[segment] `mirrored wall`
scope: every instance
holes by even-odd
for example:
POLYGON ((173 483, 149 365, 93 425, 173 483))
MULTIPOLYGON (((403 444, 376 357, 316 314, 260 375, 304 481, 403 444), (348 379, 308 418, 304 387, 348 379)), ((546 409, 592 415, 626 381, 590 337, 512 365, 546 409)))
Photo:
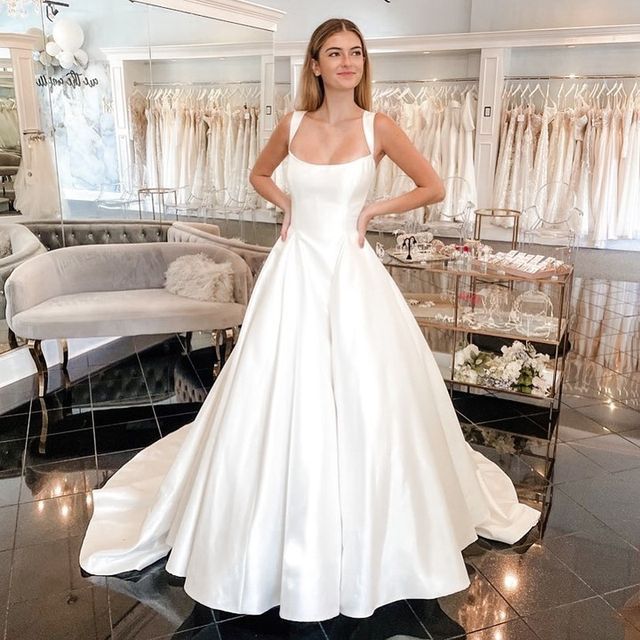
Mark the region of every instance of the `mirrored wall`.
MULTIPOLYGON (((0 15, 0 250, 14 255, 5 275, 0 261, 0 285, 15 266, 15 253, 26 243, 31 245, 27 255, 64 246, 94 242, 166 239, 167 227, 175 221, 215 224, 223 235, 270 246, 277 237, 276 214, 259 199, 248 183, 248 174, 262 145, 274 127, 273 90, 274 58, 272 31, 126 0, 68 0, 58 3, 43 3, 37 11, 26 1, 19 16, 0 15), (19 122, 19 93, 13 86, 12 50, 2 40, 4 34, 28 34, 31 38, 29 87, 35 104, 28 122, 19 122), (21 239, 12 239, 3 224, 20 225, 21 239)), ((0 304, 0 352, 10 347, 2 297, 0 304)))

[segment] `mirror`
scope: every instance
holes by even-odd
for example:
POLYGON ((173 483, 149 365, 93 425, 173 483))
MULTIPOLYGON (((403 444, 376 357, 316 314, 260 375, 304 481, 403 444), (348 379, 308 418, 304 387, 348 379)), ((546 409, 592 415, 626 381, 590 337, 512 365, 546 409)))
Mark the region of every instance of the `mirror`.
POLYGON ((14 211, 14 202, 15 196, 14 181, 21 159, 21 148, 16 96, 14 84, 12 63, 9 49, 0 49, 0 216, 14 211))
MULTIPOLYGON (((64 222, 85 219, 150 221, 163 228, 175 220, 216 224, 222 234, 252 242, 273 244, 277 236, 274 211, 265 209, 248 183, 248 172, 271 129, 272 111, 263 119, 265 97, 272 101, 268 86, 273 80, 273 32, 159 7, 119 0, 117 17, 99 13, 97 7, 75 11, 72 5, 63 15, 74 20, 85 36, 80 48, 87 53, 88 63, 65 71, 59 67, 47 67, 47 90, 51 109, 64 222), (94 28, 90 14, 97 18, 128 28, 94 28)), ((44 26, 46 35, 56 39, 55 23, 44 26)))
POLYGON ((147 81, 136 82, 130 98, 130 114, 139 105, 146 104, 147 126, 146 136, 134 141, 134 173, 138 180, 144 175, 149 190, 143 192, 143 210, 145 215, 168 220, 216 224, 223 236, 240 238, 251 243, 259 242, 261 222, 258 197, 247 180, 260 148, 263 93, 262 83, 263 65, 273 65, 273 44, 271 32, 243 26, 203 19, 195 16, 149 6, 149 69, 147 81), (191 34, 190 45, 174 44, 165 36, 168 19, 174 32, 191 34), (142 139, 146 141, 146 165, 143 171, 136 162, 144 156, 142 139))
MULTIPOLYGON (((265 207, 248 183, 248 172, 274 125, 274 66, 273 31, 125 0, 76 2, 68 0, 69 6, 59 6, 55 17, 44 6, 42 11, 9 20, 2 15, 0 31, 10 27, 21 33, 41 29, 33 56, 39 122, 45 141, 36 130, 22 137, 23 146, 50 150, 50 170, 39 173, 38 190, 48 195, 28 212, 29 218, 48 218, 33 231, 47 250, 90 242, 137 242, 152 238, 166 240, 168 227, 177 220, 218 225, 221 234, 270 247, 278 237, 276 212, 265 207), (131 233, 123 232, 123 220, 136 225, 131 233)), ((6 343, 6 323, 0 339, 6 343)), ((29 225, 22 215, 15 220, 29 225)))

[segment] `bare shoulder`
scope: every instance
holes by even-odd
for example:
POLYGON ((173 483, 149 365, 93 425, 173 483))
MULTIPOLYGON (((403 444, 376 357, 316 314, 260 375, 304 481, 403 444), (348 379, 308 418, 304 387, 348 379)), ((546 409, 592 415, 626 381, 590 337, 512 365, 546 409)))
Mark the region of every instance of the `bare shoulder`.
POLYGON ((404 137, 402 129, 396 124, 394 120, 385 113, 377 110, 373 124, 376 139, 380 141, 382 147, 384 147, 391 142, 400 138, 404 137))
POLYGON ((292 111, 285 114, 279 121, 276 127, 276 130, 283 130, 288 132, 290 127, 291 121, 295 112, 292 111))
POLYGON ((390 136, 397 135, 401 130, 392 118, 383 112, 375 112, 374 126, 376 134, 386 137, 390 136))

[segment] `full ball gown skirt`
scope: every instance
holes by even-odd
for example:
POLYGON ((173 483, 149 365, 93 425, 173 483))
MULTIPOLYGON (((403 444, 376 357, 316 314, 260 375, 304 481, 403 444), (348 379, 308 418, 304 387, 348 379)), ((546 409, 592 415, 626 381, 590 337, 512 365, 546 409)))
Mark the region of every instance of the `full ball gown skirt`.
MULTIPOLYGON (((236 346, 194 421, 141 451, 94 493, 94 511, 81 549, 80 564, 89 573, 105 575, 140 569, 169 554, 166 571, 185 578, 184 589, 196 602, 229 612, 259 614, 279 604, 281 617, 296 621, 324 620, 340 614, 365 618, 383 604, 405 598, 435 598, 467 588, 469 581, 460 551, 480 535, 513 544, 538 521, 539 512, 519 503, 512 483, 500 469, 466 444, 439 369, 400 291, 369 245, 358 247, 356 221, 376 171, 372 154, 340 165, 310 164, 289 154, 288 177, 292 200, 292 224, 286 241, 278 240, 264 265, 252 295, 236 346)), ((363 113, 363 124, 369 148, 373 149, 373 112, 363 113)), ((290 130, 293 137, 304 112, 295 112, 290 130)))

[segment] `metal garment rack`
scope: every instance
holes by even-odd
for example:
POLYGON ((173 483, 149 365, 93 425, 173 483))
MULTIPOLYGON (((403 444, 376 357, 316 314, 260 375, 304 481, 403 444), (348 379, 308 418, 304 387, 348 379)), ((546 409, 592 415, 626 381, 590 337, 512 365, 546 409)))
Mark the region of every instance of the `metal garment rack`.
POLYGON ((640 79, 640 75, 613 74, 603 75, 593 75, 589 74, 585 75, 575 74, 571 74, 567 75, 557 75, 533 76, 505 76, 505 81, 516 81, 521 80, 526 81, 549 80, 580 80, 584 79, 605 80, 636 79, 640 79))
MULTIPOLYGON (((214 87, 229 86, 252 85, 260 85, 262 81, 239 81, 217 82, 142 82, 134 81, 132 86, 159 87, 214 87)), ((276 85, 288 85, 291 83, 277 82, 276 85)))
POLYGON ((471 78, 437 78, 417 80, 372 80, 372 84, 427 84, 450 83, 479 83, 479 77, 473 77, 471 78))

